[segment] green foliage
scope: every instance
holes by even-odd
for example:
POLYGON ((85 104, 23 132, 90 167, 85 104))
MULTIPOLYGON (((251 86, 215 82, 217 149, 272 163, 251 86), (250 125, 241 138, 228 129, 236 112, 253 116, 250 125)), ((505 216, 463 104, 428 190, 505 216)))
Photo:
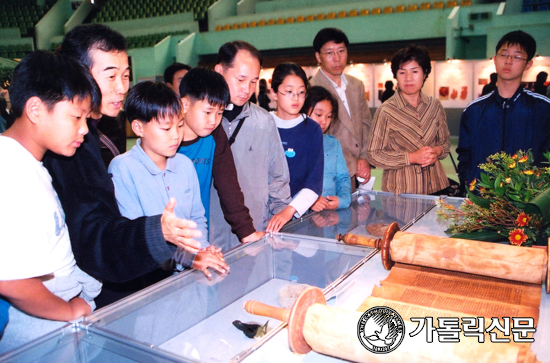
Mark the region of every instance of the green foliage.
MULTIPOLYGON (((530 246, 536 241, 546 240, 550 231, 550 167, 537 167, 533 165, 534 160, 531 151, 520 151, 511 156, 503 152, 492 155, 487 159, 487 163, 479 165, 483 171, 480 175, 480 179, 471 183, 468 192, 469 197, 458 209, 450 205, 443 204, 439 212, 440 216, 453 221, 447 232, 451 233, 453 237, 489 241, 503 241, 507 239, 513 244, 530 246)), ((543 155, 550 161, 550 152, 543 155)))

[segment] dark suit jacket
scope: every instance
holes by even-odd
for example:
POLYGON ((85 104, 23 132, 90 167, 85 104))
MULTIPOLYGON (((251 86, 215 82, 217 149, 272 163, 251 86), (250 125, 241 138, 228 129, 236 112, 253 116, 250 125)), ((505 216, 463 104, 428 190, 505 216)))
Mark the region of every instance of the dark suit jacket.
POLYGON ((346 91, 346 95, 350 110, 349 114, 329 79, 319 70, 316 75, 310 80, 311 85, 325 87, 333 96, 338 102, 339 111, 338 114, 338 120, 329 128, 329 133, 337 138, 340 142, 342 146, 343 152, 349 172, 352 177, 356 174, 357 168, 357 158, 366 159, 367 142, 372 124, 372 117, 366 99, 364 86, 362 81, 350 75, 344 75, 348 81, 346 91))

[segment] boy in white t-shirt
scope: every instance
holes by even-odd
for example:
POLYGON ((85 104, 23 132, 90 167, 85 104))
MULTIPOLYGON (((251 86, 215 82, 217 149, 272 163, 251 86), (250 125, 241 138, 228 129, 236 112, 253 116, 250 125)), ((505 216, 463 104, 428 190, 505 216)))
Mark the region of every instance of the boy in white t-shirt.
POLYGON ((71 321, 90 313, 95 306, 93 300, 101 291, 101 283, 83 272, 76 266, 65 221, 65 216, 57 195, 52 186, 50 175, 40 162, 48 150, 67 157, 72 156, 83 141, 88 130, 86 120, 93 107, 98 107, 101 99, 99 88, 88 71, 76 61, 46 52, 37 51, 26 56, 15 69, 10 90, 15 123, 0 136, 0 188, 3 192, 0 201, 0 297, 10 302, 9 320, 3 335, 0 339, 0 354, 18 347, 71 321))

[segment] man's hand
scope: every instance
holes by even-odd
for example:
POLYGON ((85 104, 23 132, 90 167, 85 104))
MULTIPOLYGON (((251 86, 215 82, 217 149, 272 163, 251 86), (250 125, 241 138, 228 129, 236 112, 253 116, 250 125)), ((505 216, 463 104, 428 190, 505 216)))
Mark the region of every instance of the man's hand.
POLYGON ((265 232, 261 231, 257 231, 242 239, 241 241, 244 245, 244 243, 254 242, 259 240, 265 236, 265 232))
POLYGON ((357 167, 356 176, 360 177, 364 179, 366 179, 361 183, 363 184, 367 183, 370 180, 371 176, 371 167, 367 160, 363 159, 358 159, 357 162, 357 167))
POLYGON ((221 252, 221 248, 216 249, 213 245, 199 251, 196 256, 193 263, 192 267, 203 272, 208 280, 212 280, 212 275, 208 269, 209 267, 215 270, 219 275, 225 275, 229 272, 230 268, 226 263, 221 252))
POLYGON ((441 147, 437 146, 433 148, 428 146, 425 146, 412 153, 409 153, 409 160, 410 164, 418 164, 422 166, 420 167, 425 167, 430 165, 434 163, 442 153, 443 151, 441 147))
POLYGON ((188 220, 178 219, 174 212, 174 208, 177 202, 172 197, 165 208, 161 217, 161 226, 163 235, 165 240, 175 245, 195 254, 200 250, 200 243, 192 238, 198 238, 202 235, 201 231, 196 230, 197 226, 195 222, 188 220))
POLYGON ((292 206, 287 206, 284 210, 278 213, 272 217, 268 224, 266 228, 266 232, 271 233, 275 233, 279 231, 286 223, 292 219, 292 217, 296 212, 295 208, 291 207, 292 206))

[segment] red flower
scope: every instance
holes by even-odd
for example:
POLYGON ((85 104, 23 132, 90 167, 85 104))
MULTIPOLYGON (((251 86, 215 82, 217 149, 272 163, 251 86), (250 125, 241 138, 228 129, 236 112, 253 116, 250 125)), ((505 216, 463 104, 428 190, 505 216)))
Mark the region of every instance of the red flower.
POLYGON ((525 162, 529 159, 529 155, 525 155, 519 159, 518 162, 521 163, 525 162))
POLYGON ((517 219, 516 220, 516 224, 521 227, 527 226, 532 218, 532 217, 527 214, 524 212, 523 212, 519 214, 517 219))
POLYGON ((476 180, 475 178, 469 185, 469 190, 471 191, 475 190, 476 180))
POLYGON ((512 245, 521 246, 528 238, 523 229, 515 229, 510 232, 509 236, 509 240, 512 245))

